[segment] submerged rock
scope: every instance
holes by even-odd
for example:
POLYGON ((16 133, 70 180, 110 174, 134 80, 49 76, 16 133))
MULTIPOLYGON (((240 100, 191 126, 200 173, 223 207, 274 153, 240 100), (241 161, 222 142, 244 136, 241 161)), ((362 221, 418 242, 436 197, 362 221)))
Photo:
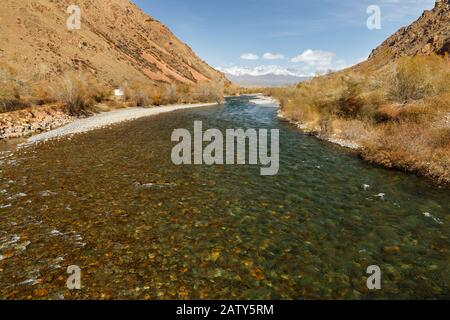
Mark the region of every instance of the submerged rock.
POLYGON ((400 253, 400 247, 396 246, 387 246, 383 247, 383 253, 388 254, 396 254, 400 253))
POLYGON ((134 185, 136 188, 149 189, 158 189, 175 187, 178 185, 175 183, 144 183, 144 184, 137 182, 135 182, 134 185))

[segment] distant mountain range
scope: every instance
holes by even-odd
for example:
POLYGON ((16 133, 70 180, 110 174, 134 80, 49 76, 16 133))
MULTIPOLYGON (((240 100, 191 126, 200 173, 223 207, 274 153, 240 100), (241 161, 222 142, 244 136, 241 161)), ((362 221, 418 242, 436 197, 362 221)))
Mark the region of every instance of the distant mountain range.
POLYGON ((235 84, 245 87, 280 87, 284 86, 293 85, 310 79, 310 77, 302 77, 290 75, 269 74, 263 75, 234 75, 227 73, 225 75, 229 80, 235 84))

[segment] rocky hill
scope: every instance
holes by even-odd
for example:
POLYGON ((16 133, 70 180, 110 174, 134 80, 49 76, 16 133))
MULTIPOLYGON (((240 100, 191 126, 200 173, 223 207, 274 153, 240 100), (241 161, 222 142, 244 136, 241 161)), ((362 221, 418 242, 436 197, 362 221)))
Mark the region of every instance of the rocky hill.
POLYGON ((83 70, 93 75, 97 80, 111 84, 119 84, 126 80, 134 80, 151 82, 184 83, 189 85, 204 81, 227 81, 223 74, 212 68, 203 61, 185 44, 175 37, 169 29, 143 12, 135 5, 128 0, 76 0, 77 5, 81 8, 81 30, 68 30, 66 22, 70 15, 67 11, 73 0, 2 0, 0 15, 0 63, 14 69, 20 79, 28 80, 33 77, 51 78, 70 70, 83 70))
POLYGON ((425 11, 419 19, 410 25, 402 28, 390 37, 370 54, 369 61, 373 60, 390 61, 402 56, 413 56, 418 54, 425 55, 436 53, 442 55, 450 52, 450 0, 437 0, 435 7, 431 10, 425 11))

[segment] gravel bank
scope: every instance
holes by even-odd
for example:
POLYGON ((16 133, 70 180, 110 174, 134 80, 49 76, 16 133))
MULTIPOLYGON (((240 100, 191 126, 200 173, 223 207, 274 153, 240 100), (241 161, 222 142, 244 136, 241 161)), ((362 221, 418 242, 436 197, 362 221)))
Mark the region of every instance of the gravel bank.
POLYGON ((84 132, 105 127, 122 122, 136 119, 144 117, 151 116, 178 110, 216 105, 216 103, 208 103, 206 104, 190 104, 166 106, 147 108, 139 108, 137 107, 121 109, 97 114, 91 117, 76 120, 66 125, 51 131, 39 134, 31 137, 27 140, 27 144, 30 144, 60 137, 84 132))

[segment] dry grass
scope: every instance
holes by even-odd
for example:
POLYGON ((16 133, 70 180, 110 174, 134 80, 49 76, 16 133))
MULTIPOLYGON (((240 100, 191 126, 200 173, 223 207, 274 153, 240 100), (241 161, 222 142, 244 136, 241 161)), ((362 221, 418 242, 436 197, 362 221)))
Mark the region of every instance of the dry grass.
POLYGON ((87 75, 82 73, 71 72, 64 75, 61 79, 59 83, 55 88, 55 96, 67 107, 70 114, 73 115, 86 115, 92 113, 94 104, 104 95, 103 91, 103 87, 97 86, 95 84, 87 75))
POLYGON ((23 89, 23 82, 17 78, 17 75, 14 69, 5 64, 0 63, 0 112, 7 112, 16 110, 24 108, 30 105, 21 98, 22 93, 23 89))
POLYGON ((204 82, 196 85, 191 93, 191 97, 193 101, 200 102, 217 102, 219 103, 223 101, 224 93, 224 88, 223 84, 219 83, 214 83, 204 82))
POLYGON ((428 123, 420 123, 403 122, 399 123, 389 123, 378 126, 368 135, 364 139, 364 149, 362 154, 364 158, 372 162, 380 164, 390 168, 398 168, 413 172, 417 172, 427 176, 433 177, 442 182, 450 183, 450 128, 430 128, 428 123))
POLYGON ((422 99, 440 95, 449 90, 450 86, 450 64, 449 59, 442 58, 438 56, 417 56, 413 57, 400 59, 396 65, 388 80, 388 96, 390 100, 404 103, 409 101, 422 99))
POLYGON ((315 78, 298 86, 280 89, 269 89, 267 92, 280 100, 284 116, 295 121, 301 121, 307 127, 328 134, 355 141, 364 145, 363 155, 367 160, 387 166, 416 172, 436 178, 441 181, 450 182, 450 118, 450 58, 434 55, 401 58, 396 63, 386 65, 381 69, 376 71, 367 67, 361 68, 315 78))
POLYGON ((183 103, 212 102, 219 102, 223 100, 224 91, 223 90, 223 86, 220 84, 206 82, 193 86, 188 86, 184 84, 172 84, 156 85, 152 86, 147 84, 140 83, 124 84, 122 86, 125 96, 125 100, 136 106, 170 105, 170 104, 183 103))

